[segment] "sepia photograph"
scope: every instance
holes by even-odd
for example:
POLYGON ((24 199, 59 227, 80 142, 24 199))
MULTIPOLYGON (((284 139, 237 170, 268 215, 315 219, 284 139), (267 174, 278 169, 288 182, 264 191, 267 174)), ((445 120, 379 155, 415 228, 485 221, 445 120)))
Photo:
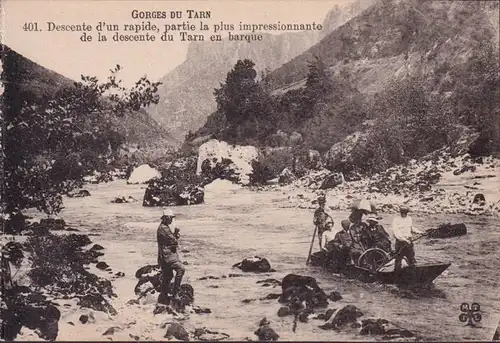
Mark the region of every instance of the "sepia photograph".
POLYGON ((146 0, 0 0, 0 137, 0 224, 0 341, 372 341, 406 342, 457 341, 500 341, 500 0, 146 0))

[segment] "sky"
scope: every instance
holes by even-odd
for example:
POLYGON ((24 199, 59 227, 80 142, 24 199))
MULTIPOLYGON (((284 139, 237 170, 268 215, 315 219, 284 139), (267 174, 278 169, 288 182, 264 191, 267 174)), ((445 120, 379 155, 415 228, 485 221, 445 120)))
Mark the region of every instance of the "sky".
POLYGON ((166 11, 168 17, 171 11, 183 11, 183 19, 176 19, 177 23, 189 22, 197 27, 202 20, 211 27, 215 24, 236 24, 240 22, 270 24, 279 21, 283 23, 322 23, 326 14, 334 5, 349 2, 349 0, 211 0, 198 1, 180 0, 176 1, 168 0, 144 1, 134 0, 106 1, 90 0, 2 0, 3 43, 22 55, 43 66, 75 80, 79 80, 81 74, 95 76, 103 80, 110 74, 109 70, 119 63, 123 68, 119 75, 126 85, 130 85, 142 76, 146 76, 155 82, 185 60, 188 42, 163 42, 159 40, 152 42, 114 42, 108 37, 108 42, 97 42, 95 27, 98 22, 120 25, 121 29, 124 24, 139 24, 150 21, 163 29, 165 24, 176 23, 171 19, 132 19, 132 11, 166 11), (49 32, 47 21, 62 25, 86 23, 93 26, 93 42, 81 42, 80 37, 83 32, 49 32), (211 19, 187 19, 187 13, 189 9, 200 11, 211 11, 211 19), (23 30, 27 23, 37 23, 38 31, 23 30))

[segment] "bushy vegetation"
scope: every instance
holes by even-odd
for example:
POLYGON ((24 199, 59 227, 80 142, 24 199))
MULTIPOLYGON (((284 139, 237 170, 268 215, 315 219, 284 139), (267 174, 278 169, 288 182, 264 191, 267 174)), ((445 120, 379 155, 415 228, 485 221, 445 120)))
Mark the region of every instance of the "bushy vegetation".
POLYGON ((115 68, 106 82, 101 83, 97 78, 82 76, 82 82, 75 82, 73 86, 66 86, 56 92, 52 99, 41 98, 29 89, 25 89, 21 81, 26 75, 19 75, 25 71, 17 66, 18 60, 5 57, 2 79, 7 81, 2 99, 4 117, 3 148, 4 153, 2 202, 6 213, 15 213, 27 208, 35 208, 48 214, 58 213, 62 208, 62 196, 80 183, 83 177, 91 172, 106 170, 124 141, 123 137, 115 130, 112 120, 122 117, 158 101, 157 88, 160 83, 152 83, 143 77, 129 90, 125 89, 117 78, 120 65, 115 68))
POLYGON ((304 85, 274 95, 270 94, 269 79, 264 75, 259 83, 254 80, 256 74, 251 61, 239 61, 228 74, 225 84, 215 91, 218 110, 210 116, 205 126, 195 133, 190 133, 188 139, 209 135, 236 144, 251 144, 257 146, 285 147, 294 148, 294 152, 276 150, 277 159, 271 154, 258 162, 275 176, 285 167, 294 167, 300 150, 304 152, 311 148, 324 154, 335 144, 356 131, 362 131, 363 140, 356 145, 348 159, 338 168, 370 174, 424 155, 445 146, 452 146, 462 138, 464 125, 480 133, 480 137, 471 147, 471 154, 490 154, 500 152, 500 102, 499 59, 492 44, 485 41, 480 43, 466 63, 451 65, 445 61, 436 68, 434 80, 419 71, 395 77, 379 92, 372 97, 365 97, 353 87, 348 75, 341 73, 332 74, 321 58, 316 56, 308 64, 308 74, 304 85), (303 138, 299 144, 294 144, 288 139, 293 132, 299 133, 303 138))

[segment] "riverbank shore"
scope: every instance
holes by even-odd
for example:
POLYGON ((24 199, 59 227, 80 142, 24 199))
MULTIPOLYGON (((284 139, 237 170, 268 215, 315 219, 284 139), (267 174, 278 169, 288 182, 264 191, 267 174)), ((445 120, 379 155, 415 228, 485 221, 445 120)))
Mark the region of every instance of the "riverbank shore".
POLYGON ((327 205, 331 210, 340 211, 348 211, 354 199, 365 198, 373 202, 381 213, 396 213, 400 205, 407 205, 415 212, 421 214, 457 214, 495 216, 500 216, 500 160, 488 157, 473 160, 468 154, 454 158, 439 155, 426 161, 411 161, 408 165, 395 167, 369 178, 346 182, 329 189, 321 189, 321 184, 330 173, 325 170, 310 173, 289 185, 283 186, 276 185, 268 186, 267 189, 287 195, 289 202, 284 207, 311 209, 316 207, 315 201, 320 194, 325 194, 327 199, 327 205))

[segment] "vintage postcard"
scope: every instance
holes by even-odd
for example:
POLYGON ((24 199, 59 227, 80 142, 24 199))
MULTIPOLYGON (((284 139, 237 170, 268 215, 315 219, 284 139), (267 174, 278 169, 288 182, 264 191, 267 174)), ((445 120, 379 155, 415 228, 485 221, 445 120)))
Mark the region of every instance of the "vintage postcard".
POLYGON ((0 0, 1 77, 1 297, 1 340, 126 341, 500 341, 500 132, 499 1, 379 0, 224 0, 184 1, 0 0))

